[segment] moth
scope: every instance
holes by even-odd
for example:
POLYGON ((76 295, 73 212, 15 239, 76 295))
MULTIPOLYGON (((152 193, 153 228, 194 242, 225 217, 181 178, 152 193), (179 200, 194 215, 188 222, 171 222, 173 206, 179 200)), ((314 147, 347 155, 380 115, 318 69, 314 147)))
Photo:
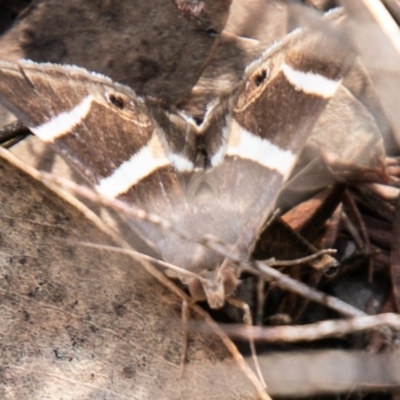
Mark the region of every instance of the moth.
POLYGON ((211 308, 222 308, 226 297, 235 290, 241 269, 222 255, 199 243, 207 235, 233 249, 244 259, 249 258, 258 236, 273 208, 280 190, 292 171, 299 153, 318 118, 329 100, 335 93, 351 57, 340 36, 326 30, 303 29, 294 32, 267 50, 246 68, 243 79, 230 93, 210 104, 204 119, 200 125, 178 110, 166 109, 150 99, 137 96, 134 91, 103 76, 75 66, 67 66, 21 60, 17 63, 0 62, 0 101, 39 138, 54 145, 58 152, 83 175, 99 194, 134 204, 146 211, 158 215, 185 233, 185 238, 174 232, 168 232, 146 220, 131 220, 130 224, 157 252, 160 258, 191 273, 169 272, 187 285, 195 301, 207 300, 211 308))

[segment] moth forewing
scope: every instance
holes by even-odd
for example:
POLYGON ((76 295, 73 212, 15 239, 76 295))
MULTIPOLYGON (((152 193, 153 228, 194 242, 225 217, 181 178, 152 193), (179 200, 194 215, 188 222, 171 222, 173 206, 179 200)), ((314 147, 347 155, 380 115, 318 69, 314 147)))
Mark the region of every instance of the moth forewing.
MULTIPOLYGON (((224 237, 225 242, 232 243, 244 258, 248 257, 261 228, 273 208, 281 187, 290 174, 299 153, 318 118, 329 100, 335 93, 341 78, 352 56, 342 44, 340 37, 331 37, 325 32, 305 30, 295 32, 266 52, 262 57, 247 68, 244 80, 227 101, 230 105, 229 112, 224 114, 224 110, 229 107, 214 106, 213 111, 207 118, 204 131, 211 167, 205 174, 207 182, 213 187, 215 200, 226 213, 225 222, 221 225, 235 233, 235 243, 224 237), (328 46, 321 52, 315 51, 321 45, 328 46), (332 57, 327 57, 330 50, 332 57)), ((223 232, 217 237, 223 237, 223 232)))
POLYGON ((157 249, 161 258, 199 276, 193 279, 184 274, 178 277, 187 284, 197 299, 207 299, 212 308, 222 307, 226 296, 234 290, 240 270, 221 255, 201 244, 207 236, 225 244, 244 259, 248 258, 261 228, 273 208, 281 187, 290 174, 302 147, 327 102, 334 94, 350 57, 340 38, 330 31, 305 29, 296 31, 264 53, 262 57, 247 68, 243 81, 229 94, 214 103, 200 127, 177 112, 167 111, 137 96, 133 91, 106 78, 80 68, 22 61, 15 65, 0 63, 0 100, 40 137, 54 145, 58 151, 84 175, 100 194, 137 205, 149 213, 158 214, 185 235, 173 231, 169 232, 144 220, 132 220, 131 225, 157 249))

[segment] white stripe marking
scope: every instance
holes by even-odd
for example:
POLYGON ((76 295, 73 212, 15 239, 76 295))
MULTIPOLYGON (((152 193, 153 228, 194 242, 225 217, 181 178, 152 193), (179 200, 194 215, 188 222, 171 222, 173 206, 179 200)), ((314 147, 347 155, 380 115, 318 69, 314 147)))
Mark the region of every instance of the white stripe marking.
POLYGON ((176 169, 181 172, 189 172, 193 170, 194 166, 194 164, 184 156, 177 154, 169 153, 169 158, 176 169))
POLYGON ((290 173, 296 161, 296 155, 289 150, 283 150, 266 139, 261 138, 251 133, 241 126, 232 118, 229 140, 226 155, 236 156, 256 162, 263 166, 279 172, 286 179, 290 173))
POLYGON ((60 113, 49 121, 36 127, 30 127, 29 129, 41 139, 47 142, 53 142, 57 139, 67 134, 86 117, 90 110, 92 101, 95 99, 90 95, 83 99, 81 103, 80 103, 69 111, 60 113))
POLYGON ((152 138, 148 144, 143 147, 128 160, 124 162, 118 167, 114 171, 111 175, 101 180, 97 186, 96 184, 96 190, 101 194, 110 198, 114 198, 126 192, 134 185, 161 167, 171 164, 164 151, 157 135, 154 133, 152 138))
POLYGON ((213 155, 210 160, 211 166, 213 167, 222 163, 224 159, 226 153, 227 147, 227 139, 229 136, 230 127, 230 123, 229 122, 227 126, 222 129, 222 143, 218 150, 213 155))
POLYGON ((324 98, 331 98, 335 93, 340 83, 340 79, 339 81, 332 80, 322 75, 310 72, 306 72, 300 71, 294 69, 290 66, 284 62, 282 69, 286 77, 291 84, 298 90, 302 91, 307 94, 313 94, 318 95, 324 98))

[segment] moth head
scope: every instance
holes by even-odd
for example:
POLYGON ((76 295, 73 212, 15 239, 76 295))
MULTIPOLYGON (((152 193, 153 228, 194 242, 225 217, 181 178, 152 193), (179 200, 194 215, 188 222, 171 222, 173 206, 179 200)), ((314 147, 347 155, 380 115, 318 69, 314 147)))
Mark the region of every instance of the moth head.
POLYGON ((234 269, 228 266, 222 270, 220 269, 204 272, 201 277, 191 279, 188 283, 188 288, 194 302, 206 300, 212 309, 219 309, 223 307, 225 302, 226 297, 230 295, 235 289, 238 283, 238 279, 234 269))

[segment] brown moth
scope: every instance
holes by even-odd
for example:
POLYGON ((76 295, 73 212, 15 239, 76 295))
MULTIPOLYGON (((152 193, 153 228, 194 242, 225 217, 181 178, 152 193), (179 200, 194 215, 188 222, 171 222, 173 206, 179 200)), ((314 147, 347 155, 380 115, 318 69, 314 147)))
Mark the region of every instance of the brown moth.
POLYGON ((134 91, 103 76, 75 66, 66 66, 22 60, 17 63, 0 62, 0 101, 41 139, 54 145, 58 152, 80 172, 100 194, 138 206, 147 212, 159 215, 186 235, 166 231, 159 226, 145 220, 131 219, 131 225, 157 252, 160 258, 179 267, 183 273, 169 271, 187 285, 195 300, 207 300, 211 308, 221 308, 226 298, 236 287, 240 270, 237 265, 201 243, 204 237, 211 237, 231 248, 245 260, 249 257, 262 227, 273 209, 279 192, 296 162, 299 153, 330 98, 335 94, 343 74, 352 57, 338 34, 330 28, 297 30, 264 52, 262 56, 247 67, 242 81, 227 95, 211 103, 201 126, 179 111, 165 110, 149 99, 137 96, 134 91))

